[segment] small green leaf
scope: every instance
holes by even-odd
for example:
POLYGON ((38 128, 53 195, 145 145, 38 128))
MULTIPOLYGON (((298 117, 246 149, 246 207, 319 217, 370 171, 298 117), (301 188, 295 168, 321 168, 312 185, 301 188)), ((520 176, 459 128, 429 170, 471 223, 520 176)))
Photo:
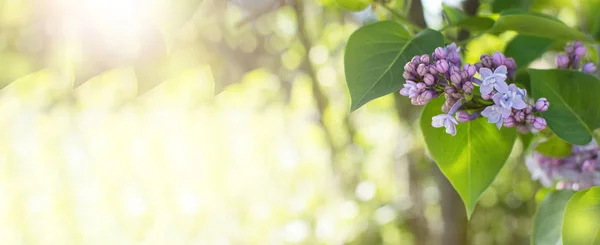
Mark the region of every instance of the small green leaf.
POLYGON ((540 70, 530 69, 529 72, 531 79, 531 88, 532 94, 536 99, 542 97, 547 98, 550 103, 549 111, 543 113, 543 116, 546 120, 549 128, 558 136, 569 143, 579 145, 583 145, 587 144, 592 140, 594 129, 600 128, 600 96, 597 95, 600 90, 600 81, 595 77, 578 71, 557 69, 549 70, 540 70))
POLYGON ((382 96, 399 90, 404 82, 403 76, 404 66, 414 55, 431 54, 436 47, 443 46, 443 36, 438 31, 427 29, 413 37, 399 24, 389 21, 384 21, 364 26, 356 31, 350 36, 345 53, 345 74, 351 98, 351 111, 355 110, 369 101, 382 96))
POLYGON ((537 146, 535 150, 540 153, 547 156, 560 158, 569 156, 572 152, 572 145, 567 142, 556 136, 552 136, 546 141, 541 143, 537 146))
POLYGON ((542 202, 539 205, 535 217, 531 241, 531 245, 539 245, 558 244, 561 239, 561 230, 563 219, 563 214, 568 201, 572 197, 575 192, 570 190, 557 190, 546 194, 542 202))
POLYGON ((472 213, 481 194, 487 189, 503 166, 510 154, 516 139, 516 130, 507 128, 497 129, 495 124, 488 123, 486 118, 482 118, 466 123, 460 123, 457 127, 457 136, 446 134, 444 128, 435 128, 431 127, 432 117, 442 113, 441 108, 444 102, 443 97, 430 101, 425 107, 421 117, 420 126, 429 152, 443 173, 448 179, 460 196, 464 203, 469 217, 472 213))
POLYGON ((591 38, 575 29, 572 28, 559 21, 537 14, 532 14, 514 13, 502 14, 496 21, 495 26, 489 31, 493 33, 499 33, 511 30, 521 34, 547 38, 561 40, 570 40, 593 41, 591 38))
POLYGON ((505 55, 508 57, 513 57, 519 69, 527 68, 529 64, 533 61, 538 58, 548 50, 555 42, 553 39, 527 35, 516 35, 507 45, 505 51, 505 55))
POLYGON ((562 226, 562 239, 563 245, 597 245, 600 241, 599 233, 600 229, 600 187, 593 187, 593 188, 577 192, 568 202, 564 214, 564 220, 562 226))

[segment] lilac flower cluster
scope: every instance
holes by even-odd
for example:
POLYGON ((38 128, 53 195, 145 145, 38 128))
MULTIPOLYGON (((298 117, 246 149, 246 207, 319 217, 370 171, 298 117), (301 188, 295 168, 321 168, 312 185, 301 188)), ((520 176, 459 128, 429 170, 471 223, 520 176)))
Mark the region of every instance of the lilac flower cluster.
POLYGON ((534 180, 539 180, 544 186, 549 187, 555 186, 559 189, 568 189, 579 190, 600 185, 600 149, 594 140, 590 144, 583 146, 573 146, 571 155, 563 158, 554 158, 535 152, 526 159, 526 164, 534 180))
MULTIPOLYGON (((565 69, 574 69, 576 70, 580 68, 581 63, 582 59, 586 56, 586 49, 584 45, 579 41, 574 41, 572 45, 565 46, 566 55, 562 54, 556 57, 556 63, 558 68, 565 69)), ((590 74, 596 72, 596 67, 593 62, 585 63, 581 69, 582 72, 590 74)))
POLYGON ((516 127, 521 133, 528 133, 530 129, 543 130, 546 126, 546 122, 543 118, 534 116, 535 112, 547 111, 549 104, 543 97, 534 104, 528 104, 527 92, 513 84, 508 85, 507 81, 513 81, 516 70, 516 64, 513 58, 507 58, 500 52, 495 52, 492 56, 485 54, 480 57, 480 61, 475 64, 464 64, 461 68, 460 48, 453 43, 445 47, 436 48, 431 56, 426 54, 414 57, 405 65, 403 77, 407 80, 400 92, 401 95, 409 97, 413 105, 424 105, 434 98, 444 95, 445 102, 441 109, 443 113, 432 118, 432 126, 438 128, 445 127, 447 134, 456 135, 456 126, 460 122, 467 122, 476 119, 480 116, 486 117, 490 123, 496 124, 500 130, 501 126, 510 127, 516 127), (474 89, 479 86, 479 93, 474 89), (478 73, 481 79, 475 78, 478 73))

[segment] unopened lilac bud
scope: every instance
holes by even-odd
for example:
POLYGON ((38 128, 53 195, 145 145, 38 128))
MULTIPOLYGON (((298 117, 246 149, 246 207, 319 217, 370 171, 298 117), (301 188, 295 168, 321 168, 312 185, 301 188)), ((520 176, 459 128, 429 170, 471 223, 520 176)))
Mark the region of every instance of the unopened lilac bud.
POLYGON ((546 98, 540 98, 536 101, 535 105, 535 109, 538 111, 543 112, 547 111, 549 107, 549 103, 546 98))
POLYGON ((467 80, 465 79, 469 78, 469 76, 467 72, 463 70, 463 71, 460 72, 461 77, 463 80, 467 80))
POLYGON ((493 64, 492 58, 488 55, 486 54, 484 54, 480 56, 481 64, 482 62, 483 67, 491 68, 493 64))
POLYGON ((417 82, 416 87, 419 91, 423 91, 426 87, 427 86, 423 83, 418 83, 417 82))
POLYGON ((451 94, 456 93, 456 89, 454 87, 450 86, 446 86, 444 89, 444 92, 448 95, 453 95, 451 94))
POLYGON ((517 124, 516 127, 517 131, 522 134, 528 134, 530 131, 528 127, 526 125, 522 124, 517 124))
POLYGON ((595 72, 596 70, 596 66, 592 63, 591 62, 584 64, 584 65, 582 69, 583 72, 589 74, 591 74, 595 72))
POLYGON ((533 127, 538 130, 544 130, 546 128, 547 124, 545 119, 541 117, 536 117, 533 122, 533 127))
POLYGON ((427 73, 428 75, 428 69, 426 65, 424 64, 419 64, 416 69, 417 73, 418 74, 422 77, 426 75, 427 73))
POLYGON ((535 118, 533 114, 526 114, 525 119, 526 124, 532 124, 534 122, 534 118, 535 118))
POLYGON ((452 96, 453 98, 458 100, 459 99, 463 98, 463 95, 459 93, 453 93, 452 96))
POLYGON ((463 91, 467 94, 471 94, 474 88, 474 86, 471 81, 466 81, 463 85, 462 87, 463 91))
POLYGON ((456 119, 460 122, 467 122, 472 120, 471 117, 471 116, 468 112, 464 111, 458 111, 456 115, 456 119))
POLYGON ((495 65, 498 66, 504 65, 506 59, 503 53, 498 51, 496 52, 494 52, 492 56, 492 60, 495 65))
POLYGON ((569 45, 567 46, 566 46, 564 50, 569 54, 572 54, 574 51, 575 49, 576 48, 570 45, 569 45))
POLYGON ((524 122, 525 120, 525 113, 522 111, 516 111, 513 116, 516 122, 524 122))
POLYGON ((474 64, 477 70, 478 70, 483 67, 483 64, 481 62, 477 62, 474 64))
POLYGON ((467 75, 471 77, 474 76, 477 71, 477 68, 473 65, 469 64, 465 64, 463 68, 463 69, 467 74, 467 75))
POLYGON ((414 56, 411 60, 411 63, 415 65, 416 66, 420 64, 421 63, 420 58, 420 56, 416 55, 418 56, 414 56))
POLYGON ((461 75, 459 73, 453 72, 452 71, 450 78, 451 82, 455 84, 460 84, 460 83, 462 79, 461 75))
POLYGON ((417 97, 416 100, 415 100, 411 102, 415 105, 424 105, 428 103, 432 98, 437 97, 437 93, 435 93, 435 91, 430 90, 426 90, 417 97))
POLYGON ((582 165, 582 170, 583 172, 592 173, 596 171, 596 162, 595 160, 587 159, 589 160, 585 160, 582 165))
POLYGON ((586 48, 584 46, 580 46, 580 47, 575 48, 575 55, 581 57, 585 56, 586 52, 586 48))
POLYGON ((574 41, 572 46, 575 48, 582 47, 583 47, 583 43, 580 41, 574 41))
POLYGON ((516 69, 516 65, 517 67, 515 60, 512 58, 506 58, 505 62, 504 63, 505 66, 509 69, 516 69))
POLYGON ((404 66, 404 70, 411 73, 416 73, 415 66, 415 65, 410 62, 408 63, 404 66))
POLYGON ((421 56, 420 59, 421 63, 428 64, 430 63, 430 59, 429 55, 425 54, 421 56))
POLYGON ((447 55, 447 51, 443 48, 439 47, 435 49, 434 54, 435 58, 439 60, 440 59, 446 59, 447 55))
POLYGON ((435 77, 429 73, 425 75, 423 79, 424 83, 428 86, 433 86, 435 83, 435 77))
POLYGON ((523 110, 524 113, 527 114, 531 114, 533 110, 533 109, 532 105, 527 104, 525 108, 523 110))
POLYGON ((414 73, 407 72, 409 71, 404 71, 403 73, 403 77, 407 80, 414 80, 415 78, 413 74, 414 73))
POLYGON ((514 118, 510 117, 509 117, 503 120, 505 121, 503 123, 504 127, 510 128, 515 126, 515 122, 514 118))
POLYGON ((564 55, 558 55, 556 58, 556 63, 558 68, 563 68, 563 69, 568 67, 569 61, 569 60, 568 56, 564 55))
POLYGON ((432 64, 428 66, 429 72, 431 74, 437 74, 438 72, 436 68, 435 64, 432 64))
POLYGON ((458 73, 460 72, 460 68, 458 66, 450 65, 449 71, 451 72, 449 73, 456 72, 454 73, 458 73))
POLYGON ((449 69, 449 65, 447 61, 443 59, 436 61, 436 68, 439 73, 446 73, 448 70, 449 69))

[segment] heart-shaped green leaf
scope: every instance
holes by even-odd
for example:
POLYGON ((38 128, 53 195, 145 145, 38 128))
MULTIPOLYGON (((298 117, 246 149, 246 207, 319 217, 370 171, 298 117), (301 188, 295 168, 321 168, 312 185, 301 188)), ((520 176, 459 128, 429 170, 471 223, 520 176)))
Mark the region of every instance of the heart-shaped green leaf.
POLYGON ((443 173, 457 191, 464 203, 469 217, 470 217, 480 196, 492 182, 505 163, 513 147, 516 137, 516 130, 508 128, 497 129, 495 124, 488 123, 486 118, 482 118, 466 123, 459 123, 456 136, 446 134, 444 128, 435 128, 431 127, 432 117, 442 113, 441 108, 445 99, 439 98, 431 101, 424 108, 421 118, 420 125, 429 153, 443 173))
POLYGON ((530 63, 541 56, 556 42, 552 39, 527 35, 516 35, 507 45, 505 51, 505 56, 514 58, 514 59, 519 69, 527 68, 530 63))
POLYGON ((539 205, 535 217, 531 241, 531 245, 537 245, 558 244, 561 239, 561 230, 563 219, 563 214, 568 201, 572 197, 575 192, 570 190, 562 190, 558 191, 553 191, 547 194, 541 203, 539 205))
POLYGON ((591 38, 575 29, 572 28, 559 21, 537 14, 512 13, 508 14, 504 14, 499 17, 490 32, 497 33, 508 31, 510 30, 518 32, 520 34, 542 37, 560 40, 570 40, 593 41, 591 38))
POLYGON ((399 90, 404 82, 403 76, 404 66, 414 55, 431 54, 436 47, 443 46, 443 36, 438 31, 427 29, 413 37, 399 24, 389 21, 383 21, 364 26, 356 31, 350 36, 345 53, 345 74, 351 98, 351 111, 355 110, 369 101, 382 96, 399 90))
POLYGON ((564 218, 562 226, 562 237, 563 245, 595 245, 600 244, 600 187, 594 187, 590 189, 578 192, 574 195, 572 197, 567 204, 564 214, 564 218))
POLYGON ((541 143, 536 147, 536 151, 547 156, 560 158, 569 156, 572 152, 572 145, 567 142, 556 136, 551 136, 548 140, 541 143))
POLYGON ((578 71, 557 69, 549 70, 540 70, 530 69, 529 72, 531 79, 531 88, 534 98, 546 97, 550 103, 549 111, 542 113, 549 127, 557 136, 572 144, 583 145, 587 144, 592 140, 594 129, 600 128, 600 96, 597 95, 600 90, 600 80, 590 75, 578 71))

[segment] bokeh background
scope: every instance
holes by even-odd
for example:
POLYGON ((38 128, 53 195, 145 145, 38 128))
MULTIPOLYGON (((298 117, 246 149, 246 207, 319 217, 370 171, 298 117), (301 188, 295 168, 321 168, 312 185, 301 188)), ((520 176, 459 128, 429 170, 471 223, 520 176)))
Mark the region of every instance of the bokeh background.
MULTIPOLYGON (((471 220, 467 222, 462 202, 425 152, 416 122, 420 109, 393 95, 385 96, 350 114, 348 93, 343 72, 343 53, 348 36, 362 24, 395 17, 378 3, 360 12, 347 12, 331 0, 0 0, 0 160, 0 244, 12 245, 129 244, 220 244, 528 244, 538 184, 530 181, 519 144, 492 187, 485 192, 471 220)), ((523 6, 552 15, 572 26, 587 28, 579 1, 490 1, 394 0, 384 4, 419 25, 439 29, 443 27, 442 2, 471 14, 491 15, 503 9, 523 6)), ((484 35, 464 43, 466 62, 476 61, 480 53, 501 50, 514 33, 484 35)), ((465 40, 469 33, 447 29, 449 37, 465 40)), ((534 62, 534 67, 550 66, 553 54, 534 62)))

